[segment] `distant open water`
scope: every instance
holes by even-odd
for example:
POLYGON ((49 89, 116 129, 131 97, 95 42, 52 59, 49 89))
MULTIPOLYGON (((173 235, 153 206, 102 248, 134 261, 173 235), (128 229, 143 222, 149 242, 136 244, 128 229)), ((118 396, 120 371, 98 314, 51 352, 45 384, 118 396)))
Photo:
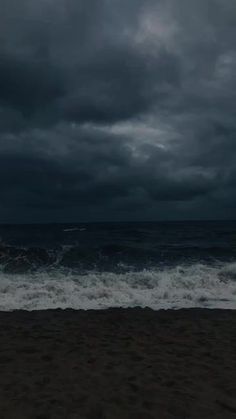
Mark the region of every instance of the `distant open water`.
POLYGON ((179 222, 157 223, 104 223, 90 224, 24 225, 18 226, 10 225, 0 226, 0 310, 7 311, 17 309, 35 310, 52 308, 103 309, 111 307, 149 307, 156 310, 160 309, 190 307, 225 308, 236 309, 236 221, 224 222, 179 222))

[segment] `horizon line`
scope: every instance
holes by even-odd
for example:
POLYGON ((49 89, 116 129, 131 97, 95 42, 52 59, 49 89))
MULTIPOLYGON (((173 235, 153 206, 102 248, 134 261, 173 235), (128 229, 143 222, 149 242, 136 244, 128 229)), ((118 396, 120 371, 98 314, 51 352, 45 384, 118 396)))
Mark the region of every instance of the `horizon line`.
POLYGON ((102 221, 70 221, 72 222, 66 221, 61 221, 55 222, 51 221, 41 222, 5 222, 1 223, 0 221, 0 226, 5 226, 36 225, 54 225, 87 224, 123 224, 130 223, 134 224, 141 223, 173 223, 178 222, 176 223, 193 222, 235 222, 236 220, 236 219, 225 219, 221 218, 223 219, 187 219, 157 220, 124 220, 102 221))

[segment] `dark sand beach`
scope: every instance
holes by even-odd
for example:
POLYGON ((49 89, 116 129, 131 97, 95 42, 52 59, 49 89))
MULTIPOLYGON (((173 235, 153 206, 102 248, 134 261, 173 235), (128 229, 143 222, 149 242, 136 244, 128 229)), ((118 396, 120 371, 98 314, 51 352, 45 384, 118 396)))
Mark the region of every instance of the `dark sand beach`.
POLYGON ((199 418, 232 419, 236 417, 236 311, 195 309, 174 311, 154 311, 147 309, 112 309, 104 311, 89 311, 57 310, 28 312, 20 311, 0 313, 0 419, 48 419, 52 418, 79 419, 127 419, 176 418, 180 419, 199 418))

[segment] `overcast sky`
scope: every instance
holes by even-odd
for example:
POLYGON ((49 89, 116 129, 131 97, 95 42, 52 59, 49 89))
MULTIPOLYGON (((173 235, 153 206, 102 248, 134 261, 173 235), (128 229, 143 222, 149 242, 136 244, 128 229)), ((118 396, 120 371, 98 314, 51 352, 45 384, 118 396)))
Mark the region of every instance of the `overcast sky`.
POLYGON ((0 222, 33 222, 138 220, 236 218, 236 0, 20 0, 0 0, 0 222))

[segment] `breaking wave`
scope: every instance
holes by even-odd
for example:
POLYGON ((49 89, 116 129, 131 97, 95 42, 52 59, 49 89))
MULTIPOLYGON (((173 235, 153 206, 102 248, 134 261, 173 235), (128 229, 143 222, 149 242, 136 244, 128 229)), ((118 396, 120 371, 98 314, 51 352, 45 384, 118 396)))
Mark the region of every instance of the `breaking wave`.
POLYGON ((16 309, 35 310, 61 308, 84 309, 106 309, 112 307, 149 307, 155 310, 170 308, 174 309, 195 307, 236 309, 236 263, 227 263, 216 266, 206 264, 196 263, 189 265, 181 265, 172 267, 144 269, 138 272, 131 271, 123 273, 101 272, 92 271, 85 274, 63 272, 63 270, 57 268, 53 270, 24 274, 16 274, 0 273, 0 310, 9 311, 16 309))

